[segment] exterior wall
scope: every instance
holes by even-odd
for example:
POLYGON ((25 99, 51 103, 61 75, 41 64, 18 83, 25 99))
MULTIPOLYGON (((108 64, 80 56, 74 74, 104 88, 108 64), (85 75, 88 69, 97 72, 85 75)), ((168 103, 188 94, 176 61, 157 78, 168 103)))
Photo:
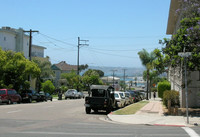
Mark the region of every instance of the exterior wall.
POLYGON ((46 48, 43 47, 32 45, 32 50, 31 55, 33 56, 40 57, 44 57, 44 49, 46 48))
POLYGON ((0 31, 0 48, 1 46, 3 50, 11 50, 16 51, 16 47, 15 44, 16 46, 15 41, 15 33, 3 31, 0 31))

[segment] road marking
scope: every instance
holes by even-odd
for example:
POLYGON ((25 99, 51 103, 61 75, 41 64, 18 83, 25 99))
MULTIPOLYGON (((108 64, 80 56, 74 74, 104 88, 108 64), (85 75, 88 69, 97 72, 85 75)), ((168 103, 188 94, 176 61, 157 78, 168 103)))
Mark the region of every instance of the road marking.
POLYGON ((182 127, 188 134, 190 137, 200 137, 194 130, 188 127, 182 127))
POLYGON ((81 136, 133 136, 133 134, 126 134, 122 133, 124 134, 121 134, 117 133, 119 134, 113 133, 76 133, 62 132, 35 132, 32 131, 28 132, 16 132, 14 133, 23 134, 34 134, 49 135, 74 135, 78 136, 76 135, 81 136))
POLYGON ((16 113, 21 111, 23 110, 18 110, 14 111, 11 111, 7 112, 8 114, 12 113, 16 113))

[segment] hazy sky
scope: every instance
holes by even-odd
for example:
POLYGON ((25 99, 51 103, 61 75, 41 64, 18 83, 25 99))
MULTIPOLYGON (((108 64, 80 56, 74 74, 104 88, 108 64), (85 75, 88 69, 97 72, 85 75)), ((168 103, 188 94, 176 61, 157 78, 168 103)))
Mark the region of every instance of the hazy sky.
POLYGON ((158 44, 159 39, 167 38, 166 32, 170 1, 171 0, 0 0, 1 6, 0 10, 1 16, 0 27, 7 26, 14 28, 22 28, 25 30, 38 30, 39 33, 33 33, 33 44, 37 44, 46 47, 45 54, 50 57, 52 63, 58 63, 61 61, 65 61, 70 64, 77 65, 77 52, 78 36, 82 40, 89 40, 89 46, 80 47, 80 64, 87 64, 91 66, 138 67, 142 66, 137 53, 144 48, 149 51, 153 51, 153 49, 162 47, 162 45, 158 44))

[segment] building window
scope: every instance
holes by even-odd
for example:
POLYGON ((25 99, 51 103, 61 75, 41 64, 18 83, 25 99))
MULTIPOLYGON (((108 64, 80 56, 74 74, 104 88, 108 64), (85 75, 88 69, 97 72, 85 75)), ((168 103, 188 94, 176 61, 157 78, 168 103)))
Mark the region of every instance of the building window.
POLYGON ((6 37, 4 37, 4 41, 6 41, 6 37))

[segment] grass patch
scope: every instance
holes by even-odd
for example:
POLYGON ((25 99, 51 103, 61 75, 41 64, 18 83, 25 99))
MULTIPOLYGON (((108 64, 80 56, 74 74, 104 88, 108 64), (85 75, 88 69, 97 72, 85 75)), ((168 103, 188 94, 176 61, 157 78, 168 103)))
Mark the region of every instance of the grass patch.
POLYGON ((134 114, 148 103, 150 102, 148 101, 142 101, 135 103, 126 107, 116 111, 111 114, 120 115, 125 115, 134 114))

